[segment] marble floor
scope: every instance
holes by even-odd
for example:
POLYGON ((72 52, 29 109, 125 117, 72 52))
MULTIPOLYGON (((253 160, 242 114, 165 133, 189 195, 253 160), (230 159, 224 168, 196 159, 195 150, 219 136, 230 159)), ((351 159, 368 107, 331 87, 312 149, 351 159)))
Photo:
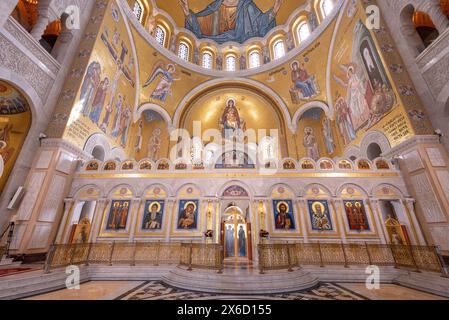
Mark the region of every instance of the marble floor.
POLYGON ((392 284, 382 284, 378 290, 368 290, 364 284, 348 283, 322 283, 317 288, 302 292, 298 292, 282 294, 275 294, 251 296, 235 296, 204 293, 172 288, 158 281, 91 281, 81 285, 79 290, 62 290, 27 298, 27 300, 225 300, 244 299, 257 300, 261 299, 266 300, 444 300, 445 298, 408 288, 392 284))

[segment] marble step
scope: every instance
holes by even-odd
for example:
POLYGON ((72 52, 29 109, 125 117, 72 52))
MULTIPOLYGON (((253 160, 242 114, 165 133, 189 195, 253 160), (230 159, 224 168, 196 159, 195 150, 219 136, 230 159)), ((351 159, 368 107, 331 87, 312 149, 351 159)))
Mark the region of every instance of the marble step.
POLYGON ((449 297, 449 277, 444 277, 440 274, 427 272, 417 273, 419 272, 411 272, 398 276, 394 281, 394 283, 407 287, 421 291, 423 291, 442 296, 449 297))
POLYGON ((232 294, 257 294, 280 293, 296 291, 300 291, 312 288, 318 285, 320 279, 297 267, 292 273, 286 270, 272 271, 261 274, 256 270, 225 269, 221 275, 217 271, 196 269, 193 271, 189 271, 184 267, 177 267, 162 278, 162 281, 168 285, 178 288, 189 290, 213 293, 232 294))

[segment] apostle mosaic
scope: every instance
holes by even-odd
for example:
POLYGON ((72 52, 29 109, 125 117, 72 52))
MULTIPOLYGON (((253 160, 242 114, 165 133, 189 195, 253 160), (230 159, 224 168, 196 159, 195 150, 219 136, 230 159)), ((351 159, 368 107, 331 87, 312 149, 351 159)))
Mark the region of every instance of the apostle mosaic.
POLYGON ((344 203, 345 210, 350 230, 364 231, 364 230, 368 231, 370 230, 363 200, 345 200, 344 203))
POLYGON ((320 154, 316 137, 315 136, 314 131, 311 127, 307 127, 304 129, 304 133, 303 144, 306 150, 307 157, 308 157, 316 161, 320 158, 320 154))
POLYGON ((336 146, 334 136, 332 130, 331 121, 327 116, 323 118, 322 123, 322 131, 324 138, 325 143, 327 152, 330 155, 334 153, 335 151, 336 146))
POLYGON ((117 231, 121 230, 125 230, 127 226, 128 216, 130 212, 131 200, 112 200, 107 223, 106 230, 113 230, 117 231))
POLYGON ((295 222, 293 212, 293 206, 291 200, 273 200, 273 206, 275 222, 275 230, 290 230, 295 229, 295 222))
POLYGON ((188 0, 178 0, 185 16, 185 28, 191 31, 199 38, 207 38, 221 44, 230 41, 242 43, 250 38, 257 37, 263 38, 268 32, 276 26, 276 16, 284 0, 274 0, 274 6, 266 12, 262 12, 254 2, 253 0, 211 0, 205 9, 195 13, 190 9, 188 0))
POLYGON ((308 208, 312 226, 312 230, 317 231, 332 231, 333 228, 330 216, 330 212, 328 202, 325 200, 308 200, 308 208))
POLYGON ((199 200, 180 200, 179 203, 178 217, 177 228, 183 230, 192 230, 197 229, 197 224, 199 204, 199 200))
POLYGON ((160 230, 162 227, 162 222, 165 202, 162 200, 146 200, 145 207, 143 216, 142 229, 145 230, 160 230))

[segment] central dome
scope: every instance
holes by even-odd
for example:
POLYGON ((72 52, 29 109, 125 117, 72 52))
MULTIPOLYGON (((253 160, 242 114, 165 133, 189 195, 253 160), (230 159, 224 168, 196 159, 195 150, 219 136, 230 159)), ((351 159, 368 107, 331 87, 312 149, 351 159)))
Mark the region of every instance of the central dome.
POLYGON ((304 0, 291 0, 287 1, 283 0, 182 0, 176 1, 156 0, 157 7, 167 13, 178 27, 184 28, 190 31, 199 39, 206 39, 214 41, 220 44, 227 42, 232 42, 243 43, 249 39, 257 37, 262 38, 266 36, 268 32, 277 26, 286 23, 291 13, 308 1, 304 0))

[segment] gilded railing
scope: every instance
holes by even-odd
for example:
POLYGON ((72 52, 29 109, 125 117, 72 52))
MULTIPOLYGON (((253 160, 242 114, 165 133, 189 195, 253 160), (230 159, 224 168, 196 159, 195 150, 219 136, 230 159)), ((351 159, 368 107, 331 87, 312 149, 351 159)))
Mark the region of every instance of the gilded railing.
POLYGON ((263 273, 267 270, 290 269, 303 265, 317 265, 321 266, 332 265, 340 265, 344 266, 357 265, 393 266, 399 268, 408 268, 417 271, 423 271, 440 272, 444 274, 444 269, 441 263, 441 260, 435 247, 423 246, 414 246, 371 244, 359 244, 325 243, 290 243, 275 243, 271 244, 265 243, 258 245, 259 261, 260 272, 263 273))
POLYGON ((124 242, 101 242, 99 243, 59 245, 53 245, 47 255, 45 266, 45 271, 48 272, 52 269, 74 265, 87 265, 91 264, 110 265, 129 265, 133 266, 138 265, 183 265, 188 266, 190 271, 193 268, 201 268, 214 269, 221 272, 223 267, 222 250, 222 246, 217 244, 187 243, 172 242, 168 243, 162 242, 136 242, 132 243, 124 242))
POLYGON ((223 267, 223 261, 222 246, 218 244, 210 244, 188 243, 182 243, 181 246, 180 265, 187 266, 190 270, 193 268, 200 268, 217 269, 221 274, 223 267))

